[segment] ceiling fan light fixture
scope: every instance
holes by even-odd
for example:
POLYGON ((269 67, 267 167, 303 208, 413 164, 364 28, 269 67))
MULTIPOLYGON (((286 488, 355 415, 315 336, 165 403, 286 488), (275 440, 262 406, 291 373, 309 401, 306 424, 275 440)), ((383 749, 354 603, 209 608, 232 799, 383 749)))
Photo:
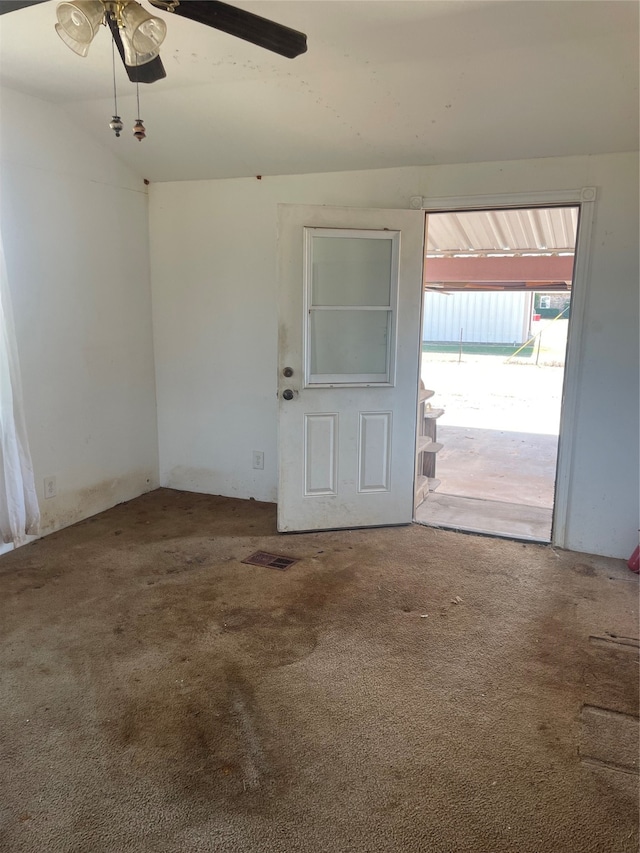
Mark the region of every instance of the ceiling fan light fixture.
POLYGON ((126 66, 135 67, 141 66, 154 60, 159 54, 159 49, 146 53, 140 53, 135 49, 129 32, 125 29, 120 29, 119 31, 124 51, 124 59, 126 66))
POLYGON ((79 56, 86 57, 91 43, 82 43, 70 37, 60 24, 56 24, 55 29, 62 41, 73 51, 79 56))
POLYGON ((155 58, 159 53, 160 48, 166 36, 166 23, 160 18, 151 15, 136 2, 132 0, 122 8, 121 14, 123 43, 126 39, 130 42, 130 46, 138 57, 138 64, 143 64, 155 58), (145 57, 144 62, 140 57, 145 57))
POLYGON ((70 0, 59 3, 56 9, 57 22, 55 29, 59 36, 69 48, 79 55, 86 56, 92 41, 104 17, 104 7, 101 0, 70 0))

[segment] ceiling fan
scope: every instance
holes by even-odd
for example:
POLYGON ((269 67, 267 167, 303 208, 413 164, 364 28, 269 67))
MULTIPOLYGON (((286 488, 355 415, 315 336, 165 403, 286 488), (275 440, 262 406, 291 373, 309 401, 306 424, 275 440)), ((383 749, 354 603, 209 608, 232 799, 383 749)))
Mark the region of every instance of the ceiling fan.
MULTIPOLYGON (((55 29, 67 46, 79 55, 86 56, 92 40, 101 24, 108 25, 130 81, 138 83, 152 83, 167 76, 158 52, 166 34, 166 24, 164 19, 151 15, 137 0, 65 0, 56 7, 57 22, 55 29)), ((152 6, 225 32, 288 58, 294 58, 307 50, 306 35, 283 25, 216 0, 148 0, 152 6)), ((0 14, 49 1, 45 0, 0 0, 0 14)))

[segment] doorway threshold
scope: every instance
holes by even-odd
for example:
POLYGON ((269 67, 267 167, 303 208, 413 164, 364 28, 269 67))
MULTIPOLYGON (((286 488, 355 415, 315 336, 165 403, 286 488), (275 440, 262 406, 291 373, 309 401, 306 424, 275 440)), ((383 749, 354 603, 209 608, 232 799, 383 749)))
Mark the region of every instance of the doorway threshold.
POLYGON ((549 508, 437 493, 431 493, 428 498, 416 509, 415 516, 416 523, 437 527, 546 544, 550 543, 553 510, 549 508))

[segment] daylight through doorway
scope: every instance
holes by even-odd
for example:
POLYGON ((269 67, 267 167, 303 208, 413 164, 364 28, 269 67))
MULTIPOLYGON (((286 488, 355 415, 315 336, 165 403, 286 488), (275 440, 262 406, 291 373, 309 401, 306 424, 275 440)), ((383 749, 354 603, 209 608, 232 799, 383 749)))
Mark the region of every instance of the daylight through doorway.
POLYGON ((424 273, 423 332, 416 474, 416 521, 426 524, 541 542, 551 541, 561 410, 579 207, 555 207, 436 213, 428 214, 424 273))

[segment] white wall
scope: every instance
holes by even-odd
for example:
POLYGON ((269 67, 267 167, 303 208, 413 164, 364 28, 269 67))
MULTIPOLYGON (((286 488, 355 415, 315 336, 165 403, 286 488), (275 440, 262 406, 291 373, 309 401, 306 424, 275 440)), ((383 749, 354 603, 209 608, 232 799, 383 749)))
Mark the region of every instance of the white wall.
POLYGON ((161 184, 150 187, 150 223, 161 482, 175 488, 276 501, 276 358, 277 336, 276 287, 276 204, 288 203, 407 208, 410 196, 438 197, 599 187, 593 238, 591 272, 580 363, 578 424, 576 429, 567 526, 567 546, 573 549, 621 557, 628 556, 638 540, 638 157, 630 154, 308 175, 161 184), (251 450, 265 451, 265 471, 253 471, 251 450))
POLYGON ((74 522, 158 486, 157 434, 148 253, 148 199, 144 183, 50 104, 6 89, 1 92, 0 134, 1 223, 16 325, 28 431, 45 533, 74 522), (56 476, 58 496, 43 500, 43 477, 56 476))

